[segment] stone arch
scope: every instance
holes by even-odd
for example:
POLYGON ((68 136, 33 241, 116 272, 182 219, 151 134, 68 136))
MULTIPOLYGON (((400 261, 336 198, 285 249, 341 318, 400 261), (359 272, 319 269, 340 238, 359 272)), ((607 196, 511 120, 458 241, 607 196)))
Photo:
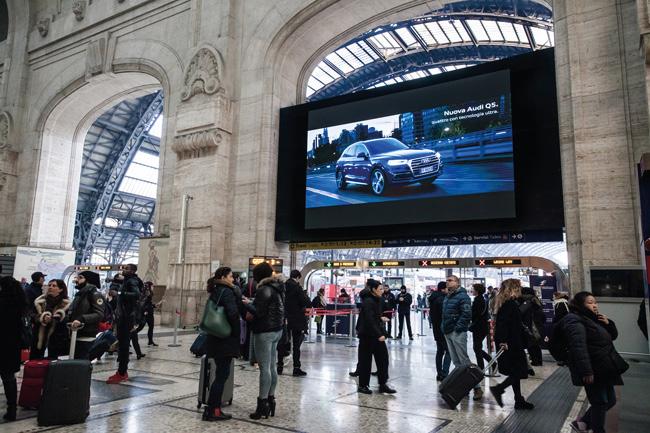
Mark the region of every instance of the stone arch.
POLYGON ((105 80, 88 82, 79 77, 59 92, 46 106, 37 120, 37 129, 40 133, 40 150, 36 163, 36 183, 32 216, 28 240, 31 245, 46 247, 70 249, 72 245, 77 198, 79 186, 83 147, 86 134, 93 122, 108 108, 127 98, 141 96, 161 87, 161 83, 153 76, 142 72, 123 72, 105 80))

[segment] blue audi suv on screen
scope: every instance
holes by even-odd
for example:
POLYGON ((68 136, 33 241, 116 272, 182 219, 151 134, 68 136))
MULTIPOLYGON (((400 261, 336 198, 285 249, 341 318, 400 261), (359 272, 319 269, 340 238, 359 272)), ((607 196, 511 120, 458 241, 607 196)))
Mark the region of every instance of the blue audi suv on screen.
POLYGON ((418 183, 426 184, 435 181, 442 173, 443 165, 438 152, 426 149, 413 149, 393 137, 360 141, 347 147, 337 162, 335 172, 337 188, 343 190, 350 184, 369 185, 374 195, 383 195, 391 186, 418 183))

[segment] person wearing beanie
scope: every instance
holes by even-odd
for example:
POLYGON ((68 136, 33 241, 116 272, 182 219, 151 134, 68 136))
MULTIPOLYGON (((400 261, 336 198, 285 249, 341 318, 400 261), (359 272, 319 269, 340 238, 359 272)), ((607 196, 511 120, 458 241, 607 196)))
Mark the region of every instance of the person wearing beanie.
POLYGON ((133 264, 126 264, 123 269, 122 274, 124 277, 123 283, 119 289, 117 307, 117 318, 118 360, 118 371, 107 379, 107 384, 116 384, 128 380, 129 349, 132 341, 139 360, 142 356, 137 339, 137 334, 133 337, 133 333, 137 328, 137 324, 138 303, 144 286, 142 281, 137 275, 137 265, 133 264))
POLYGON ((277 383, 277 347, 282 335, 285 322, 285 285, 281 275, 273 275, 273 269, 268 263, 262 262, 253 268, 253 277, 257 284, 256 294, 253 303, 246 305, 254 317, 252 324, 253 342, 256 358, 259 364, 260 377, 259 382, 259 391, 256 410, 249 417, 256 420, 262 417, 274 416, 276 407, 275 390, 277 383))
POLYGON ((84 271, 77 274, 74 281, 75 283, 76 292, 72 302, 67 312, 66 322, 71 324, 73 329, 78 329, 75 351, 75 359, 88 359, 90 348, 98 332, 98 328, 99 322, 104 318, 104 300, 96 285, 89 283, 92 281, 99 282, 99 275, 90 271, 84 271))

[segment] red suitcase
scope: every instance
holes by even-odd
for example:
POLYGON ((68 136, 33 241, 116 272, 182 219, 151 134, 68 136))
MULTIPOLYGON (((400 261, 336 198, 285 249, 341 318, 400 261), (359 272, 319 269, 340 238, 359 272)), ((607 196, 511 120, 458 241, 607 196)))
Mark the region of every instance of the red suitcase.
POLYGON ((49 360, 30 360, 25 363, 24 366, 23 378, 20 390, 18 405, 24 408, 35 409, 39 406, 46 376, 50 362, 49 360))

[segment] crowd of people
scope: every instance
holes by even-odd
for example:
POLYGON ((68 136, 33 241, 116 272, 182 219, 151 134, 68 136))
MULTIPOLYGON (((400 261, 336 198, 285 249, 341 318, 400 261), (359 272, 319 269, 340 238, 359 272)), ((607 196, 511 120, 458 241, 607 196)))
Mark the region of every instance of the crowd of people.
MULTIPOLYGON (((496 288, 473 283, 471 297, 455 275, 450 275, 428 294, 426 302, 436 347, 436 379, 443 383, 449 375, 452 362, 455 369, 469 365, 468 334, 472 334, 472 346, 477 366, 488 376, 504 375, 505 379, 488 389, 492 397, 502 407, 505 389, 512 388, 515 410, 531 410, 535 407, 522 394, 521 381, 536 373, 533 367, 542 365, 541 345, 545 345, 561 366, 568 365, 574 386, 584 386, 590 406, 583 416, 571 423, 576 432, 604 433, 606 412, 617 403, 614 386, 623 384, 622 377, 628 366, 613 346, 618 334, 614 321, 599 312, 596 298, 590 292, 578 292, 570 300, 567 293, 555 292, 553 330, 545 336, 542 302, 532 289, 523 287, 519 279, 506 279, 496 288), (492 343, 498 352, 496 362, 492 362, 492 343)), ((17 386, 15 376, 21 365, 20 348, 29 347, 31 359, 55 359, 67 353, 70 337, 69 328, 77 331, 75 358, 89 359, 98 335, 107 327, 117 335, 118 369, 106 382, 118 383, 128 380, 129 351, 132 344, 138 359, 143 358, 136 333, 149 325, 148 342, 153 346, 153 314, 155 307, 151 285, 138 278, 136 265, 126 265, 120 275, 114 279, 107 295, 101 293, 98 273, 83 271, 76 274, 74 295, 71 300, 65 281, 52 278, 45 287, 45 275, 39 272, 32 274, 32 283, 24 287, 12 277, 0 278, 0 325, 6 332, 0 333, 0 345, 5 349, 0 357, 0 372, 7 401, 6 421, 16 418, 17 386)), ((260 263, 253 269, 251 282, 247 285, 227 267, 220 267, 206 283, 210 301, 206 307, 221 310, 229 332, 219 335, 207 333, 205 355, 214 360, 216 368, 203 417, 205 421, 229 420, 232 416, 222 411, 222 398, 234 358, 244 356, 259 367, 257 406, 249 417, 256 420, 276 415, 278 375, 283 373, 285 356, 292 355, 294 377, 308 375, 301 367, 301 346, 308 327, 307 309, 327 306, 322 288, 311 301, 300 282, 303 275, 294 269, 286 281, 268 263, 260 263)), ((357 392, 371 395, 370 379, 373 374, 379 379, 378 393, 395 394, 396 390, 389 385, 389 351, 385 341, 390 338, 392 313, 396 310, 399 318, 399 339, 403 334, 404 321, 411 340, 410 313, 413 299, 404 285, 396 296, 378 280, 369 278, 359 295, 360 305, 356 331, 359 341, 357 367, 350 375, 358 378, 357 392), (372 359, 378 369, 372 374, 372 359)), ((473 400, 484 399, 484 391, 480 383, 473 388, 473 400)), ((322 332, 321 323, 317 319, 318 333, 322 332)))
POLYGON ((20 369, 22 352, 29 351, 29 360, 55 360, 69 354, 73 332, 76 337, 73 358, 92 360, 111 350, 110 344, 102 348, 104 333, 114 334, 116 338, 118 368, 116 373, 107 379, 107 383, 114 384, 128 380, 128 368, 131 344, 139 360, 144 356, 138 343, 138 332, 148 325, 149 346, 158 346, 153 340, 154 321, 152 312, 161 305, 153 303, 152 283, 143 283, 137 274, 137 266, 129 263, 123 267, 123 271, 114 278, 107 293, 102 293, 100 275, 91 271, 81 271, 74 276, 74 294, 70 294, 66 282, 60 279, 51 279, 45 284, 47 275, 40 272, 32 273, 30 284, 23 284, 11 277, 1 277, 0 282, 0 318, 1 322, 0 345, 4 349, 0 358, 0 371, 7 401, 7 411, 3 419, 10 421, 16 420, 17 398, 18 392, 15 375, 20 369))

